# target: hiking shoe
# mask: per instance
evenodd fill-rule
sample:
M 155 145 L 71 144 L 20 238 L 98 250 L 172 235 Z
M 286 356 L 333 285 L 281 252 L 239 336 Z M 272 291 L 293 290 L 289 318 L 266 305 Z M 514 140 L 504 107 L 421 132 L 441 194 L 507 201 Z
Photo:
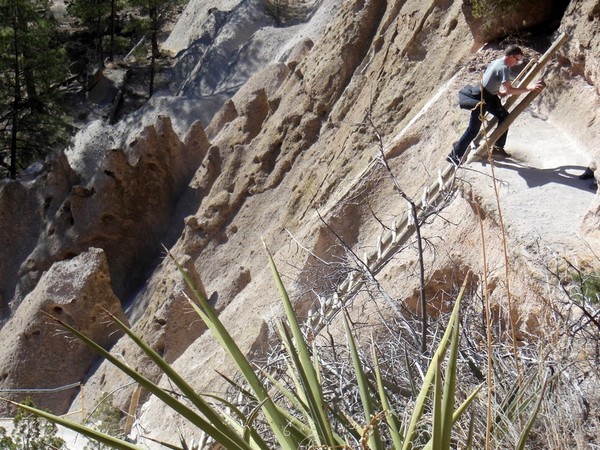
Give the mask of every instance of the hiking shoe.
M 500 147 L 494 146 L 492 150 L 492 155 L 495 156 L 505 157 L 507 158 L 511 157 L 511 154 L 507 152 L 506 151 L 504 148 Z
M 584 180 L 590 179 L 594 177 L 594 171 L 589 167 L 585 169 L 585 170 L 580 176 L 579 174 L 579 179 Z
M 456 155 L 454 151 L 453 151 L 447 155 L 446 160 L 450 163 L 456 166 L 459 166 L 461 163 L 461 158 L 460 158 Z

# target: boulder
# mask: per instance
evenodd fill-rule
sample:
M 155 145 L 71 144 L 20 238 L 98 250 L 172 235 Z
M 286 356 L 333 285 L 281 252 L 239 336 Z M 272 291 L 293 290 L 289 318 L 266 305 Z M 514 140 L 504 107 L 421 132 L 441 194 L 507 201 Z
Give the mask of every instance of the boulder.
M 67 411 L 70 403 L 78 391 L 77 387 L 64 390 L 57 390 L 67 385 L 80 382 L 97 358 L 97 354 L 51 319 L 52 316 L 74 327 L 104 347 L 112 345 L 121 335 L 106 313 L 108 311 L 122 321 L 127 322 L 118 299 L 111 289 L 107 258 L 101 249 L 92 248 L 72 259 L 56 262 L 41 278 L 35 289 L 28 295 L 12 317 L 0 331 L 0 340 L 3 344 L 0 350 L 0 389 L 5 390 L 2 395 L 18 401 L 30 397 L 37 406 L 50 409 L 55 413 L 61 414 Z M 20 392 L 11 394 L 9 390 L 44 389 L 55 390 L 47 393 Z M 0 405 L 3 414 L 8 413 L 6 405 Z

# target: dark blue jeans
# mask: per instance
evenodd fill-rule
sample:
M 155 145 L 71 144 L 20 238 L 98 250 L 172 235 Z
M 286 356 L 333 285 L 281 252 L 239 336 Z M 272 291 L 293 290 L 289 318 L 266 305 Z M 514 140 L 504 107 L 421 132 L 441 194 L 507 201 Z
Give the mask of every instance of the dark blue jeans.
M 482 123 L 480 119 L 481 109 L 478 105 L 471 113 L 468 127 L 461 137 L 453 146 L 453 153 L 461 160 L 469 145 L 475 138 L 479 132 Z M 503 106 L 499 97 L 483 90 L 485 103 L 483 107 L 483 113 L 488 112 L 498 119 L 498 125 L 504 121 L 508 115 L 508 111 Z M 496 146 L 503 148 L 506 142 L 508 130 L 496 141 Z

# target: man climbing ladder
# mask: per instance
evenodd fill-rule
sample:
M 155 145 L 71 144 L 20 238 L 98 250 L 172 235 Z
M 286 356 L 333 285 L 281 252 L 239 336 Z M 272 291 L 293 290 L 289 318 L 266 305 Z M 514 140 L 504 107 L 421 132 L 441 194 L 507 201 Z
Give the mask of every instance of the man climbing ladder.
M 481 95 L 483 104 L 472 109 L 468 126 L 459 140 L 453 145 L 453 149 L 447 157 L 448 161 L 457 165 L 461 163 L 468 147 L 478 134 L 482 124 L 481 116 L 488 112 L 498 119 L 498 127 L 507 118 L 508 112 L 501 102 L 502 97 L 532 92 L 540 92 L 545 86 L 543 82 L 539 81 L 524 88 L 519 88 L 512 86 L 510 75 L 510 68 L 520 63 L 523 58 L 523 51 L 515 44 L 507 47 L 502 58 L 495 60 L 489 65 L 484 74 L 481 85 Z M 492 153 L 501 156 L 511 156 L 504 150 L 508 129 L 498 139 Z

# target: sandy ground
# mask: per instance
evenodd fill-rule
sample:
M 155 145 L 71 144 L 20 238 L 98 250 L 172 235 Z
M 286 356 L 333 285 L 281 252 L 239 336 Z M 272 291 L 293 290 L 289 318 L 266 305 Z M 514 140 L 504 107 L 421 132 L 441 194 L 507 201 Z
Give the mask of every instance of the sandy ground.
M 527 246 L 530 240 L 559 253 L 587 246 L 580 234 L 579 230 L 582 220 L 596 193 L 592 180 L 580 180 L 579 176 L 585 169 L 589 161 L 580 146 L 550 122 L 540 118 L 531 110 L 527 110 L 517 119 L 510 129 L 506 149 L 511 154 L 510 158 L 499 158 L 494 161 L 495 175 L 497 179 L 500 197 L 500 206 L 506 228 Z M 470 163 L 464 170 L 472 170 L 478 174 L 479 182 L 483 181 L 492 186 L 491 167 L 487 161 Z

